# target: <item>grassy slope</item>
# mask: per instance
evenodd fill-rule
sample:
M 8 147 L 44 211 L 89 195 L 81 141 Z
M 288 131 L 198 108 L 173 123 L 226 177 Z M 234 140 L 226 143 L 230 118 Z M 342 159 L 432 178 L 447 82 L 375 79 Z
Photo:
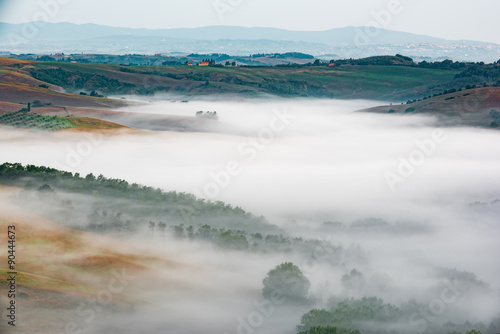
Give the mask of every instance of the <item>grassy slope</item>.
M 15 103 L 4 102 L 0 102 L 0 115 L 6 113 L 14 112 L 26 107 L 26 106 L 21 104 Z
M 127 127 L 118 124 L 103 120 L 86 117 L 67 117 L 56 115 L 50 115 L 33 112 L 28 113 L 18 112 L 19 107 L 10 115 L 15 115 L 15 119 L 5 119 L 7 113 L 0 113 L 0 125 L 11 126 L 18 128 L 32 129 L 56 131 L 72 129 L 79 130 L 106 130 L 123 129 Z M 24 107 L 21 105 L 14 104 L 14 106 L 19 106 Z M 33 108 L 37 110 L 41 108 Z
M 68 117 L 67 120 L 72 124 L 74 128 L 79 129 L 94 129 L 105 130 L 120 129 L 124 129 L 128 127 L 122 125 L 102 120 L 93 118 L 85 117 Z
M 387 113 L 391 110 L 394 110 L 396 114 L 427 114 L 437 116 L 443 123 L 451 125 L 466 125 L 484 127 L 488 127 L 493 121 L 489 115 L 491 109 L 500 109 L 500 88 L 496 87 L 491 87 L 487 88 L 481 88 L 462 91 L 444 95 L 438 96 L 414 103 L 410 104 L 386 106 L 382 106 L 363 110 L 370 112 Z M 407 113 L 408 108 L 414 108 L 415 110 Z
M 18 193 L 19 189 L 10 187 L 0 186 L 1 209 L 0 214 L 0 229 L 5 232 L 9 225 L 16 225 L 17 282 L 17 292 L 27 294 L 26 298 L 17 297 L 18 307 L 23 307 L 18 312 L 18 320 L 17 333 L 34 333 L 41 329 L 37 326 L 47 326 L 46 332 L 60 332 L 67 320 L 65 312 L 69 312 L 70 316 L 75 317 L 75 310 L 90 298 L 95 298 L 99 292 L 105 291 L 114 271 L 121 272 L 123 268 L 128 275 L 138 277 L 146 275 L 156 268 L 182 268 L 183 265 L 175 261 L 157 258 L 146 253 L 136 253 L 127 245 L 123 245 L 116 241 L 86 232 L 78 231 L 55 224 L 29 212 L 9 202 L 12 195 Z M 132 296 L 142 289 L 141 279 L 136 278 L 123 293 L 114 293 L 112 305 L 108 305 L 107 309 L 127 309 L 141 301 Z M 5 277 L 7 272 L 6 261 L 1 261 L 0 266 L 0 277 Z M 7 245 L 7 234 L 3 232 L 0 236 L 0 244 Z M 0 306 L 6 305 L 7 295 L 3 293 L 0 297 Z M 6 291 L 7 283 L 3 278 L 0 282 L 0 291 Z M 50 320 L 37 317 L 44 312 L 50 312 Z M 1 321 L 0 332 L 5 328 L 5 321 Z M 57 314 L 61 315 L 59 319 L 53 317 Z M 163 283 L 169 284 L 168 280 Z
M 102 108 L 113 107 L 119 107 L 126 105 L 122 101 L 116 100 L 98 98 L 87 96 L 74 95 L 55 92 L 51 90 L 22 83 L 12 82 L 0 82 L 0 101 L 14 103 L 26 103 L 38 100 L 56 105 L 79 107 L 98 107 Z
M 133 84 L 138 92 L 151 90 L 159 88 L 166 90 L 190 95 L 199 94 L 205 95 L 222 93 L 252 95 L 264 93 L 286 96 L 335 97 L 344 98 L 368 98 L 384 100 L 391 99 L 420 90 L 425 90 L 428 86 L 443 83 L 453 79 L 457 72 L 394 66 L 345 66 L 333 69 L 325 67 L 235 67 L 220 68 L 216 67 L 176 66 L 172 67 L 162 66 L 124 66 L 103 64 L 43 63 L 35 63 L 31 65 L 38 70 L 54 68 L 60 68 L 69 72 L 101 75 L 124 83 Z M 207 80 L 211 85 L 204 86 Z

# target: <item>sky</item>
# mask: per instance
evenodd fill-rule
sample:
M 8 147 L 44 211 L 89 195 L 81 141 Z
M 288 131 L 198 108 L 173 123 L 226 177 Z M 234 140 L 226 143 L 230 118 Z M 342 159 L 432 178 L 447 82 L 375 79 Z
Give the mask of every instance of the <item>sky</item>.
M 500 20 L 496 17 L 500 11 L 500 0 L 352 0 L 348 1 L 328 0 L 171 0 L 164 1 L 154 0 L 116 0 L 0 0 L 0 22 L 17 23 L 31 21 L 35 19 L 55 22 L 92 23 L 114 26 L 140 28 L 179 28 L 218 25 L 227 25 L 271 27 L 293 30 L 324 30 L 349 26 L 378 25 L 387 29 L 427 35 L 455 40 L 464 39 L 500 43 Z

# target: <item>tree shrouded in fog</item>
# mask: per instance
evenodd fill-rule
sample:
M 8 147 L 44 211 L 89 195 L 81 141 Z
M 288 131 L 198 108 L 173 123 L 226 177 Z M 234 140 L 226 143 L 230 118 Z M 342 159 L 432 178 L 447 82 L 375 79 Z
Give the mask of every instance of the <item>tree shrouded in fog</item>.
M 269 271 L 263 282 L 264 286 L 263 293 L 264 298 L 268 299 L 272 298 L 273 294 L 277 293 L 285 297 L 286 301 L 295 302 L 303 302 L 307 300 L 308 291 L 311 285 L 309 281 L 297 266 L 290 262 L 286 262 L 279 265 Z

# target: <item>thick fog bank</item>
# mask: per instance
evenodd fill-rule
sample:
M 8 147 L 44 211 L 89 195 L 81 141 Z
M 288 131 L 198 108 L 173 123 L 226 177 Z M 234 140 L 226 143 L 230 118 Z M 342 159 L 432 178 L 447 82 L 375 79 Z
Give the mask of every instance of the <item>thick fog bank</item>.
M 439 324 L 449 322 L 482 321 L 487 325 L 498 316 L 500 267 L 498 263 L 500 223 L 500 148 L 498 131 L 469 128 L 438 128 L 433 117 L 369 114 L 355 111 L 378 104 L 372 101 L 277 100 L 273 101 L 238 101 L 156 102 L 127 111 L 140 113 L 195 117 L 197 111 L 216 111 L 219 119 L 209 119 L 235 131 L 218 133 L 192 132 L 119 132 L 114 134 L 63 132 L 47 134 L 0 129 L 0 160 L 48 166 L 84 175 L 92 173 L 175 191 L 187 192 L 212 201 L 222 201 L 267 218 L 270 223 L 279 225 L 286 237 L 328 241 L 312 252 L 297 249 L 272 252 L 251 247 L 256 238 L 247 234 L 251 246 L 248 252 L 227 252 L 208 242 L 197 240 L 183 241 L 146 236 L 147 226 L 129 239 L 161 257 L 174 258 L 194 269 L 186 271 L 159 271 L 140 297 L 147 302 L 132 313 L 98 319 L 85 333 L 112 332 L 118 328 L 124 333 L 140 331 L 144 323 L 150 332 L 161 332 L 168 325 L 171 333 L 210 332 L 248 332 L 249 317 L 257 310 L 262 315 L 262 280 L 271 268 L 286 261 L 295 262 L 311 282 L 309 305 L 276 307 L 261 325 L 249 328 L 256 333 L 293 333 L 301 315 L 313 308 L 333 308 L 341 299 L 376 296 L 399 307 L 414 299 L 432 311 L 433 304 L 446 305 L 444 311 L 427 318 L 421 313 L 393 326 L 418 333 L 414 324 Z M 154 290 L 163 279 L 179 281 L 178 290 Z M 452 303 L 442 301 L 451 298 L 446 289 L 457 292 Z M 75 195 L 74 202 L 86 202 Z

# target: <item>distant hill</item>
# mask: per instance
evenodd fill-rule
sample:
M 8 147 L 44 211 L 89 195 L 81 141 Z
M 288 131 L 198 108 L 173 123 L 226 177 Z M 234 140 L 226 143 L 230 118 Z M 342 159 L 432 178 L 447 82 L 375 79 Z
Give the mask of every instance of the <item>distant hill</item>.
M 209 40 L 213 41 L 220 40 L 269 40 L 320 43 L 330 45 L 354 45 L 356 37 L 360 31 L 364 31 L 365 27 L 349 27 L 320 31 L 295 31 L 273 28 L 255 27 L 251 28 L 234 26 L 212 26 L 196 28 L 161 29 L 140 29 L 113 27 L 93 24 L 53 23 L 45 23 L 35 38 L 41 41 L 59 41 L 92 39 L 112 36 L 117 37 L 158 37 L 181 40 Z M 367 44 L 429 43 L 437 43 L 450 42 L 444 39 L 427 36 L 395 31 L 380 29 L 378 35 L 367 40 Z M 0 30 L 3 36 L 0 41 L 8 41 L 8 34 L 13 33 L 22 35 L 21 31 L 31 24 L 38 23 L 28 23 L 16 24 L 0 23 Z
M 437 117 L 440 124 L 450 126 L 464 126 L 487 127 L 500 129 L 500 87 L 484 87 L 482 88 L 470 89 L 437 96 L 413 103 L 397 105 L 388 105 L 361 110 L 365 112 L 388 113 L 396 116 L 401 115 L 407 116 L 416 114 L 433 116 Z
M 234 95 L 252 97 L 264 96 L 369 99 L 402 101 L 401 96 L 411 96 L 428 90 L 430 86 L 440 86 L 452 80 L 459 71 L 435 69 L 426 69 L 406 66 L 348 65 L 332 68 L 326 66 L 280 67 L 232 67 L 166 66 L 126 66 L 103 64 L 89 64 L 58 62 L 24 62 L 0 66 L 0 101 L 15 103 L 37 100 L 59 106 L 88 107 L 96 108 L 117 107 L 126 103 L 119 100 L 112 100 L 80 94 L 85 94 L 95 91 L 107 96 L 122 94 L 131 95 L 151 95 L 161 93 L 188 96 L 209 96 Z
M 17 53 L 84 52 L 102 52 L 123 54 L 130 53 L 169 53 L 176 52 L 201 53 L 222 52 L 235 55 L 246 55 L 256 53 L 268 53 L 292 51 L 310 53 L 316 56 L 334 54 L 346 58 L 386 54 L 405 53 L 409 56 L 438 58 L 449 57 L 455 60 L 492 61 L 500 59 L 500 45 L 471 41 L 451 41 L 434 37 L 381 29 L 374 31 L 371 27 L 368 35 L 366 27 L 349 27 L 320 31 L 293 31 L 281 29 L 257 27 L 251 28 L 232 26 L 213 26 L 197 28 L 167 29 L 137 29 L 112 27 L 93 24 L 49 23 L 31 22 L 33 23 L 14 24 L 0 23 L 0 50 Z M 30 27 L 37 31 L 35 38 L 25 39 L 23 32 Z

